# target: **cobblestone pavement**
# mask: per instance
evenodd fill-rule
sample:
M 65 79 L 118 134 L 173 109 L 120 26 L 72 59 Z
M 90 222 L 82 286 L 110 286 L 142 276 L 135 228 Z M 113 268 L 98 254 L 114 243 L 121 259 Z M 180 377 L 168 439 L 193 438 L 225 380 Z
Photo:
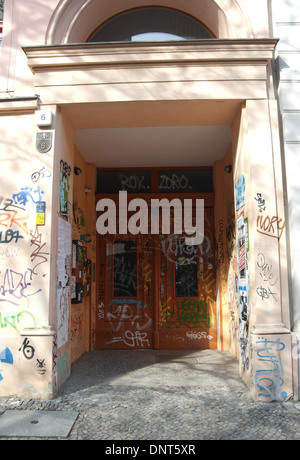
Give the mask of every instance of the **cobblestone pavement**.
M 300 440 L 300 402 L 285 402 L 259 403 L 252 400 L 246 387 L 239 376 L 237 360 L 229 353 L 213 350 L 182 352 L 174 351 L 98 350 L 84 355 L 72 365 L 72 374 L 56 398 L 48 401 L 26 400 L 15 397 L 7 398 L 0 398 L 0 414 L 9 409 L 17 410 L 78 411 L 78 416 L 66 440 L 117 440 L 121 441 L 146 440 L 177 441 L 216 440 Z

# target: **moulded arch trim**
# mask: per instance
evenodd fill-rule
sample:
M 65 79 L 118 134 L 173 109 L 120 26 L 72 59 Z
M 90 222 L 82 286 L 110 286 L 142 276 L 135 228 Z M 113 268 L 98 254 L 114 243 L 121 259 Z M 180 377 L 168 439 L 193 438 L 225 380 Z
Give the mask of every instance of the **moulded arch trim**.
M 46 45 L 55 44 L 82 43 L 87 41 L 90 36 L 101 24 L 106 22 L 111 18 L 127 10 L 142 7 L 162 7 L 179 10 L 199 20 L 216 38 L 253 38 L 254 34 L 245 8 L 239 5 L 244 1 L 237 2 L 236 0 L 188 0 L 160 0 L 159 4 L 146 0 L 124 0 L 121 2 L 111 2 L 111 0 L 60 0 L 50 20 L 46 34 L 45 41 Z

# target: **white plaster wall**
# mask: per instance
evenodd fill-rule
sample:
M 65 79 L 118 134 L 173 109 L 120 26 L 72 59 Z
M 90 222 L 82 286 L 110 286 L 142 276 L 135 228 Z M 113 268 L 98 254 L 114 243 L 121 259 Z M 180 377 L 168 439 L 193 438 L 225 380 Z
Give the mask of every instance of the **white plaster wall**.
M 271 15 L 273 23 L 273 36 L 280 39 L 277 48 L 279 68 L 279 98 L 282 117 L 282 123 L 284 139 L 284 149 L 287 190 L 287 203 L 289 228 L 291 291 L 292 295 L 293 309 L 292 319 L 294 332 L 300 333 L 300 247 L 299 243 L 300 225 L 300 183 L 299 179 L 300 167 L 300 53 L 300 4 L 298 0 L 271 0 Z

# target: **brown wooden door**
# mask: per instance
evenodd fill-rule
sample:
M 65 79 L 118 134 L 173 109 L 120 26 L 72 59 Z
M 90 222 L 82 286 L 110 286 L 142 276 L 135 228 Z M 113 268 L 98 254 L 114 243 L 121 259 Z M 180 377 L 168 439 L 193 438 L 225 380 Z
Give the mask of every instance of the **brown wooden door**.
M 153 289 L 152 282 L 153 252 L 149 244 L 148 238 L 144 236 L 123 236 L 109 237 L 99 236 L 98 255 L 99 259 L 98 300 L 96 342 L 97 348 L 139 348 L 144 349 L 153 347 L 152 333 L 153 321 Z
M 216 305 L 214 251 L 213 208 L 205 208 L 205 235 L 203 243 L 198 246 L 186 246 L 184 235 L 172 235 L 161 238 L 160 266 L 159 348 L 166 349 L 192 349 L 217 348 Z
M 97 305 L 96 348 L 132 348 L 191 349 L 217 348 L 217 340 L 214 247 L 213 208 L 205 208 L 205 235 L 203 243 L 199 246 L 186 246 L 185 235 L 112 235 L 104 236 L 98 235 L 97 264 L 98 301 Z

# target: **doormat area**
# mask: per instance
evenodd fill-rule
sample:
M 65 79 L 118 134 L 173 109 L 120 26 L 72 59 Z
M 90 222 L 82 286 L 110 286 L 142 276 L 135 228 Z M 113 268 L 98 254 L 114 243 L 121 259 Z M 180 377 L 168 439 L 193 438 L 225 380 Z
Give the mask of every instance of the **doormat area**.
M 0 437 L 55 437 L 66 438 L 69 434 L 78 416 L 78 412 L 70 411 L 49 411 L 11 410 L 6 410 L 0 417 Z

